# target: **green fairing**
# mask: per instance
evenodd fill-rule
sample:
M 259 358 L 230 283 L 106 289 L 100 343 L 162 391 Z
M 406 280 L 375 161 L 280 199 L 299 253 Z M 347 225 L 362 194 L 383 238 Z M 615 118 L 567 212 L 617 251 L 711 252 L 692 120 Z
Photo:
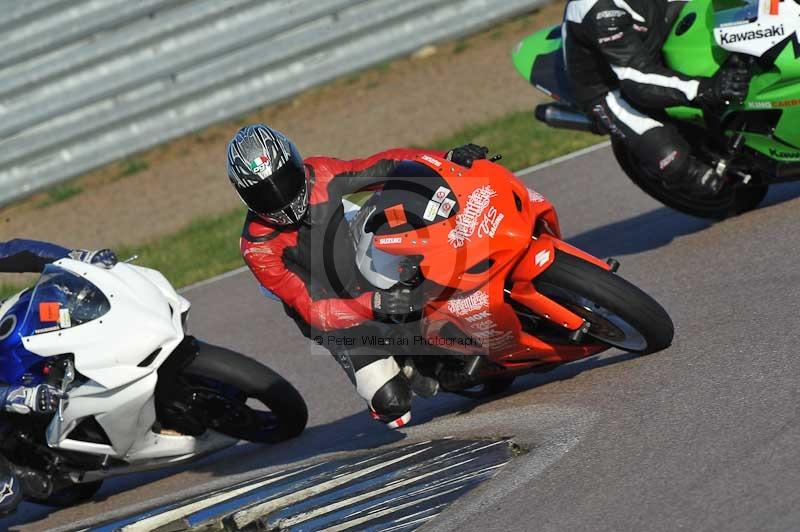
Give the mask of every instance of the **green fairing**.
M 512 60 L 517 70 L 526 80 L 530 81 L 534 63 L 539 56 L 551 53 L 562 48 L 562 42 L 560 38 L 552 39 L 547 38 L 558 26 L 552 26 L 539 31 L 521 41 L 517 46 L 512 53 Z
M 783 113 L 772 135 L 749 133 L 745 135 L 746 145 L 774 160 L 786 162 L 800 160 L 800 65 L 800 61 L 795 55 L 794 47 L 790 39 L 771 67 L 756 74 L 751 83 L 750 95 L 742 106 L 731 106 L 726 113 L 780 109 Z M 674 70 L 692 76 L 712 76 L 728 57 L 729 53 L 716 45 L 713 34 L 715 13 L 713 0 L 693 0 L 686 5 L 663 49 L 666 64 Z M 542 30 L 524 39 L 513 52 L 514 65 L 523 77 L 535 84 L 532 78 L 533 66 L 538 58 L 560 49 L 562 39 L 547 39 L 554 27 Z M 686 107 L 667 108 L 668 114 L 675 119 L 703 125 L 703 113 L 698 109 Z M 681 35 L 677 34 L 682 20 L 693 15 L 697 17 L 690 28 Z M 722 5 L 717 1 L 717 8 Z

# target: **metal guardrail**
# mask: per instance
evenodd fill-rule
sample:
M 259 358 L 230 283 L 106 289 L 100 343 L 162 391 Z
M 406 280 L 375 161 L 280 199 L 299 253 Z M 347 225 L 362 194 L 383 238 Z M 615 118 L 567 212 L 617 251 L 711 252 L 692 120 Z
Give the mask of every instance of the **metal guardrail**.
M 40 0 L 17 2 L 9 2 L 0 24 L 4 45 L 0 52 L 0 204 L 4 204 L 51 185 L 165 141 L 284 98 L 326 81 L 413 51 L 429 43 L 461 36 L 549 2 L 545 0 L 214 0 Z

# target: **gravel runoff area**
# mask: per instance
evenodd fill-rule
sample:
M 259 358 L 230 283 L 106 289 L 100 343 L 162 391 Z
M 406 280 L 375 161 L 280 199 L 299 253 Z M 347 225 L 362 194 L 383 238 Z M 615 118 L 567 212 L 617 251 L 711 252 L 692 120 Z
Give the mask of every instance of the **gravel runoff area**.
M 510 59 L 511 48 L 522 38 L 542 26 L 559 22 L 565 0 L 557 0 L 552 5 L 465 39 L 421 50 L 413 56 L 388 63 L 309 91 L 290 100 L 270 106 L 153 149 L 124 162 L 109 166 L 77 179 L 69 185 L 84 190 L 76 195 L 51 193 L 32 198 L 0 211 L 0 239 L 23 237 L 54 240 L 69 246 L 91 248 L 141 243 L 175 231 L 200 218 L 229 211 L 239 204 L 224 175 L 224 148 L 228 138 L 244 123 L 264 121 L 294 137 L 304 155 L 325 154 L 347 158 L 362 156 L 390 147 L 414 145 L 419 146 L 451 134 L 469 124 L 484 122 L 517 111 L 531 108 L 541 97 L 515 72 Z M 62 196 L 58 202 L 50 196 Z

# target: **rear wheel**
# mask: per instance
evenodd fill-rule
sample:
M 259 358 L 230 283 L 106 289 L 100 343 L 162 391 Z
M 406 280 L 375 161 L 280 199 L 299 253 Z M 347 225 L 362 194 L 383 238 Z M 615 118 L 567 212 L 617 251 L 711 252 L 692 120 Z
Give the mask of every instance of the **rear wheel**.
M 668 314 L 655 300 L 632 284 L 615 274 L 566 253 L 557 250 L 553 264 L 534 281 L 537 291 L 558 302 L 590 323 L 589 336 L 601 342 L 627 351 L 645 354 L 665 349 L 671 344 L 674 333 L 673 324 Z
M 197 357 L 179 374 L 188 384 L 192 400 L 190 407 L 193 417 L 202 417 L 205 426 L 232 437 L 258 443 L 276 443 L 299 435 L 305 427 L 308 415 L 306 404 L 298 391 L 286 380 L 269 368 L 253 359 L 227 349 L 198 342 L 199 350 Z
M 613 150 L 616 158 L 620 165 L 631 180 L 646 193 L 663 204 L 678 211 L 697 217 L 717 220 L 738 215 L 756 208 L 766 196 L 768 189 L 768 185 L 756 185 L 724 189 L 719 195 L 712 197 L 699 197 L 680 190 L 665 187 L 661 176 L 654 175 L 646 169 L 624 145 L 617 141 L 613 141 Z

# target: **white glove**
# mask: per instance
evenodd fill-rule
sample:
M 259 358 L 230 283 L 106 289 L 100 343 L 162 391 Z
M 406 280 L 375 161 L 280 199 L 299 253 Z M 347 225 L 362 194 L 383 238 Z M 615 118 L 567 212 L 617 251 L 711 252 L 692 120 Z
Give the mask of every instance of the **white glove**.
M 10 388 L 7 392 L 3 405 L 4 410 L 12 413 L 21 414 L 28 414 L 32 413 L 41 414 L 50 414 L 56 411 L 60 400 L 68 397 L 66 393 L 55 387 L 47 384 L 28 387 L 22 386 L 20 387 Z

